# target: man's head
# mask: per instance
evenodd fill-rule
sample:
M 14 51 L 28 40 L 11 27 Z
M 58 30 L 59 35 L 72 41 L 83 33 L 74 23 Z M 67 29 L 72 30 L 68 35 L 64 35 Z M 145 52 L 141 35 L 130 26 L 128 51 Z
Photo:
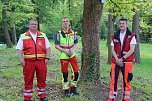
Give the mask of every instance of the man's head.
M 120 19 L 119 22 L 119 26 L 120 30 L 124 31 L 125 30 L 126 30 L 128 26 L 128 22 L 127 19 Z
M 28 26 L 29 30 L 33 31 L 37 31 L 38 27 L 38 23 L 36 19 L 30 19 L 29 22 Z
M 70 22 L 69 18 L 65 17 L 62 19 L 62 27 L 64 28 L 68 28 L 70 26 Z

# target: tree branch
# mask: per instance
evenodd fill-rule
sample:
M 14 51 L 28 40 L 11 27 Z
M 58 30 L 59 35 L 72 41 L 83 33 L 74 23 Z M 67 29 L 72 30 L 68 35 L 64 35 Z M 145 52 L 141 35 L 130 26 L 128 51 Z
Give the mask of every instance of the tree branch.
M 116 4 L 118 3 L 116 3 L 112 0 L 109 0 L 118 8 L 120 7 Z

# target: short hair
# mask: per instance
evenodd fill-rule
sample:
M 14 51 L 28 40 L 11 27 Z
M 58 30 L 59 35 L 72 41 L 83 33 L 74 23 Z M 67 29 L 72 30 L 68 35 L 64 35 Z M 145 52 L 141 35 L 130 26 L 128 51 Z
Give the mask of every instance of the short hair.
M 70 19 L 68 17 L 64 17 L 61 19 Z
M 68 19 L 69 21 L 70 22 L 71 22 L 69 18 L 67 17 L 63 17 L 62 20 L 64 19 Z
M 31 20 L 30 18 L 28 23 L 29 25 L 31 21 L 37 21 L 37 22 L 39 21 L 35 18 L 31 18 Z
M 119 21 L 124 21 L 128 22 L 128 20 L 124 18 L 122 18 L 118 21 L 121 22 Z

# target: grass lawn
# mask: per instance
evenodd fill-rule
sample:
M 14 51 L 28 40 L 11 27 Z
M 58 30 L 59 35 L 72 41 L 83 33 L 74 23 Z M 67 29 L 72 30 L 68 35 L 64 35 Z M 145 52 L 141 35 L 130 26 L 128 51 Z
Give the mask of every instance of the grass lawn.
M 7 48 L 4 46 L 0 46 L 0 101 L 23 101 L 22 92 L 23 94 L 23 81 L 22 68 L 19 64 L 17 54 L 15 47 L 11 48 Z M 137 95 L 139 100 L 135 100 L 138 101 L 151 101 L 152 99 L 151 97 L 152 93 L 152 78 L 151 74 L 152 70 L 151 65 L 152 67 L 152 44 L 142 44 L 140 45 L 141 55 L 141 64 L 135 64 L 133 69 L 134 77 L 132 81 L 133 89 L 132 98 Z M 61 84 L 61 76 L 59 60 L 58 56 L 58 52 L 54 47 L 53 41 L 49 41 L 51 42 L 51 60 L 52 64 L 48 66 L 47 83 L 47 87 L 48 95 L 49 99 L 52 99 L 50 101 L 85 101 L 87 100 L 82 97 L 76 96 L 72 96 L 68 98 L 63 97 L 63 92 Z M 100 44 L 101 56 L 101 76 L 104 83 L 106 85 L 109 87 L 109 82 L 110 80 L 109 75 L 110 69 L 110 65 L 107 64 L 107 53 L 106 41 L 102 40 Z M 79 67 L 81 64 L 81 51 L 82 47 L 79 43 L 79 48 L 77 52 L 77 56 L 79 64 Z M 38 98 L 35 92 L 33 96 L 33 101 L 38 101 Z M 34 82 L 35 86 L 36 84 L 36 79 Z
M 140 44 L 140 49 L 141 63 L 139 64 L 134 64 L 133 71 L 134 76 L 132 81 L 132 85 L 135 91 L 136 90 L 138 91 L 131 96 L 137 96 L 137 94 L 140 95 L 139 98 L 140 100 L 138 101 L 151 101 L 152 99 L 151 97 L 152 93 L 152 75 L 151 77 L 152 70 L 151 65 L 152 67 L 152 44 Z M 109 76 L 110 70 L 110 66 L 106 64 L 107 60 L 107 49 L 105 41 L 101 41 L 100 48 L 101 46 L 101 58 L 102 56 L 101 63 L 101 76 L 103 79 L 106 85 L 107 84 L 109 86 L 110 79 Z

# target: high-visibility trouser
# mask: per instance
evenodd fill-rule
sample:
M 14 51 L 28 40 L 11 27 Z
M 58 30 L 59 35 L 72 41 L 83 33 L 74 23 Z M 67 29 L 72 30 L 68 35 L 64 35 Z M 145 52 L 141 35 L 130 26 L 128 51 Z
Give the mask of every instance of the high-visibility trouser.
M 41 98 L 45 98 L 46 96 L 46 89 L 45 91 L 46 82 L 45 84 L 46 78 L 47 68 L 45 63 L 44 60 L 34 60 L 36 61 L 29 60 L 25 60 L 25 67 L 23 68 L 24 82 L 24 99 L 29 100 L 33 97 L 32 96 L 33 91 L 32 93 L 33 84 L 34 74 L 36 70 L 37 84 L 37 92 L 39 97 Z
M 66 90 L 66 89 L 70 89 L 70 87 L 77 87 L 77 82 L 79 74 L 78 71 L 78 63 L 76 59 L 76 56 L 72 57 L 74 58 L 66 59 L 60 59 L 61 68 L 62 74 L 63 72 L 62 81 L 63 89 Z M 69 83 L 68 78 L 68 68 L 70 64 L 71 69 L 71 73 L 72 73 L 71 77 L 71 81 Z
M 124 87 L 123 88 L 124 92 L 123 97 L 123 101 L 131 101 L 130 98 L 131 85 L 130 82 L 131 81 L 133 76 L 132 71 L 133 63 L 124 63 L 123 67 L 119 67 L 119 66 L 113 63 L 111 65 L 111 70 L 110 74 L 111 80 L 110 85 L 110 89 L 108 101 L 116 101 L 118 90 L 118 84 L 120 73 L 121 72 L 122 72 L 123 78 L 123 83 Z

